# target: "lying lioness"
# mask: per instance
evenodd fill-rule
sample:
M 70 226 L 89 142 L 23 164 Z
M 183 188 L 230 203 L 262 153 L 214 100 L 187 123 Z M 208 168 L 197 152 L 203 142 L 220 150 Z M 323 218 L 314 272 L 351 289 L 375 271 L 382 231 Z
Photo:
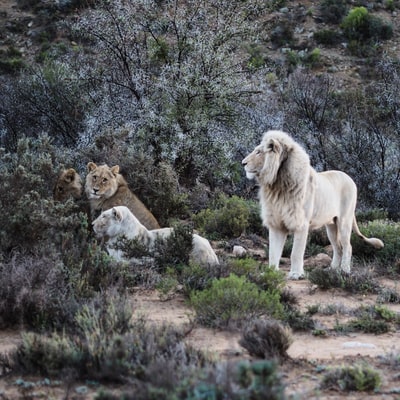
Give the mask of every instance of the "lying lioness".
M 107 240 L 106 245 L 108 253 L 117 260 L 122 260 L 126 259 L 122 251 L 114 249 L 121 236 L 125 236 L 128 239 L 137 239 L 147 247 L 150 251 L 154 250 L 155 243 L 157 238 L 166 238 L 170 236 L 174 228 L 166 228 L 149 230 L 142 224 L 139 221 L 126 206 L 117 206 L 103 212 L 93 223 L 93 228 L 98 238 L 103 238 Z M 190 260 L 195 263 L 209 265 L 219 265 L 219 260 L 208 240 L 202 237 L 197 234 L 193 234 L 193 247 L 190 256 Z

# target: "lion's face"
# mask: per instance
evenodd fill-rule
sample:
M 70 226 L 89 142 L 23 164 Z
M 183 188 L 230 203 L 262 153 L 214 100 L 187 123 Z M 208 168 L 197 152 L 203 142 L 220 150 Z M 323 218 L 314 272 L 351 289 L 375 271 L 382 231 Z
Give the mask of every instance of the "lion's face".
M 258 145 L 250 154 L 243 159 L 242 163 L 244 167 L 246 174 L 247 179 L 253 179 L 259 177 L 260 173 L 264 166 L 265 160 L 265 153 L 263 145 Z
M 80 199 L 82 195 L 82 182 L 80 177 L 78 173 L 72 168 L 62 171 L 59 176 L 53 190 L 53 196 L 54 200 L 62 202 L 66 200 L 71 197 L 75 199 Z
M 121 213 L 118 212 L 116 208 L 112 208 L 103 212 L 102 212 L 100 216 L 92 222 L 94 232 L 98 238 L 106 237 L 111 238 L 117 236 L 121 233 L 122 227 L 122 221 L 123 217 Z
M 85 190 L 88 198 L 91 199 L 105 199 L 109 198 L 114 195 L 118 188 L 118 182 L 117 178 L 119 171 L 119 166 L 109 167 L 106 165 L 97 166 L 95 163 L 91 162 L 88 165 L 88 174 L 86 178 Z
M 281 132 L 273 131 L 268 131 L 264 136 L 260 145 L 257 146 L 242 162 L 245 169 L 247 178 L 250 179 L 257 178 L 258 181 L 266 185 L 270 185 L 274 184 L 278 176 L 279 171 L 283 162 L 287 160 L 289 151 L 286 144 L 284 142 L 285 138 L 279 136 Z

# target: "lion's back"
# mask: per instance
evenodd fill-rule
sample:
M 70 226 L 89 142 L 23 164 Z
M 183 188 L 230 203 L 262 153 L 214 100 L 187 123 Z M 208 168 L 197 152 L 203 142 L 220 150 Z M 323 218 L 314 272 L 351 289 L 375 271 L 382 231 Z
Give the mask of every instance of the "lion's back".
M 126 206 L 147 229 L 156 229 L 160 228 L 159 224 L 154 216 L 137 196 L 126 186 L 120 186 L 116 192 L 110 198 L 106 199 L 102 205 L 102 209 L 105 210 L 118 206 Z

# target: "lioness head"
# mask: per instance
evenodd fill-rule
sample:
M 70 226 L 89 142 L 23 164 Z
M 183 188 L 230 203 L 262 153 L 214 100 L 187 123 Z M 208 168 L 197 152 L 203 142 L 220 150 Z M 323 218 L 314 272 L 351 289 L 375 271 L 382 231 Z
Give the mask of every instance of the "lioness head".
M 62 170 L 57 180 L 53 190 L 53 196 L 54 200 L 62 202 L 66 200 L 71 197 L 75 199 L 80 199 L 82 195 L 82 183 L 81 179 L 79 175 L 72 167 L 66 170 Z
M 123 212 L 118 207 L 114 207 L 101 213 L 99 217 L 92 222 L 93 229 L 97 237 L 100 238 L 106 237 L 110 238 L 123 234 L 122 229 L 122 222 L 124 218 Z
M 254 150 L 247 156 L 243 159 L 242 163 L 244 166 L 247 178 L 252 179 L 256 178 L 266 184 L 270 185 L 274 183 L 281 165 L 288 158 L 288 149 L 285 143 L 284 136 L 281 137 L 282 132 L 276 131 L 268 131 L 264 136 L 260 145 L 256 146 Z
M 97 166 L 94 162 L 89 162 L 87 166 L 88 168 L 88 174 L 86 178 L 85 191 L 88 199 L 105 199 L 109 198 L 114 195 L 118 188 L 118 182 L 119 166 L 117 165 L 110 168 L 106 165 Z

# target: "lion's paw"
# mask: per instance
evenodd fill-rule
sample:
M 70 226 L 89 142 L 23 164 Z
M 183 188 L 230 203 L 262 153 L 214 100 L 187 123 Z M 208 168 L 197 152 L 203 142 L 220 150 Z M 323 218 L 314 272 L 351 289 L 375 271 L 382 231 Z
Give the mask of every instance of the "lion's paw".
M 304 273 L 294 272 L 290 271 L 292 272 L 289 272 L 288 277 L 289 279 L 294 280 L 298 280 L 305 279 Z

